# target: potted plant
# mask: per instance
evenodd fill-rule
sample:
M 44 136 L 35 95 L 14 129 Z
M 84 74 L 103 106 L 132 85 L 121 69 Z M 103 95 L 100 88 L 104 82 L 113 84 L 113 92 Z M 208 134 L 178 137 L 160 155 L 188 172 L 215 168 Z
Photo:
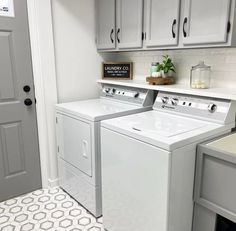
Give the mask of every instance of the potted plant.
M 164 55 L 166 56 L 163 56 L 163 59 L 162 64 L 161 62 L 158 66 L 158 72 L 159 70 L 162 74 L 162 77 L 173 77 L 173 71 L 175 74 L 175 67 L 171 59 L 168 55 Z

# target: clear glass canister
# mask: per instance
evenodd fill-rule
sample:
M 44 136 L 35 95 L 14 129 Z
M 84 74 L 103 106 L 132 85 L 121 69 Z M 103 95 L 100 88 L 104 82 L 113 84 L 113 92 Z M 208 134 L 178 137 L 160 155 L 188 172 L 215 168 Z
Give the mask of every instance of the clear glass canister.
M 203 89 L 210 88 L 211 71 L 211 67 L 204 64 L 204 61 L 200 61 L 198 65 L 192 67 L 191 71 L 191 75 L 190 84 L 191 88 L 199 89 Z

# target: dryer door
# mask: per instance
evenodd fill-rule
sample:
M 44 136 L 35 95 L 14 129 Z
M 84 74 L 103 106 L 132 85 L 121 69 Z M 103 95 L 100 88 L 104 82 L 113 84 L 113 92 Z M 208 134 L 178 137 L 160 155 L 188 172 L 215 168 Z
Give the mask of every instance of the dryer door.
M 92 150 L 91 145 L 91 126 L 89 122 L 85 122 L 81 120 L 63 114 L 57 113 L 56 118 L 57 116 L 57 134 L 58 152 L 59 156 L 67 162 L 75 167 L 89 176 L 92 176 L 92 167 L 91 154 Z

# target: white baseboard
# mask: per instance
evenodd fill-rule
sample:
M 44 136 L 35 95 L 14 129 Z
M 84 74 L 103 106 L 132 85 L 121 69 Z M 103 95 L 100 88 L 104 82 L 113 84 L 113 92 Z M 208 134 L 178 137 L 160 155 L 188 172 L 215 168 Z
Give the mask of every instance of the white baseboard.
M 59 185 L 59 178 L 54 179 L 52 180 L 53 179 L 48 179 L 48 186 L 49 188 L 58 187 Z

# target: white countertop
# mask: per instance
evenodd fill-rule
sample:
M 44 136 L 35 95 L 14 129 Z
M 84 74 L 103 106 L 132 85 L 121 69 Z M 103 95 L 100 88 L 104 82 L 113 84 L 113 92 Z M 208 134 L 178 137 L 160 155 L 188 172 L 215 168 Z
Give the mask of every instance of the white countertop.
M 193 89 L 186 85 L 177 84 L 169 85 L 150 85 L 146 82 L 141 80 L 105 80 L 101 79 L 97 81 L 99 83 L 124 86 L 132 87 L 162 91 L 187 94 L 192 95 L 202 96 L 215 98 L 232 100 L 236 101 L 236 86 L 235 84 L 235 89 L 231 88 L 220 88 L 200 89 Z

